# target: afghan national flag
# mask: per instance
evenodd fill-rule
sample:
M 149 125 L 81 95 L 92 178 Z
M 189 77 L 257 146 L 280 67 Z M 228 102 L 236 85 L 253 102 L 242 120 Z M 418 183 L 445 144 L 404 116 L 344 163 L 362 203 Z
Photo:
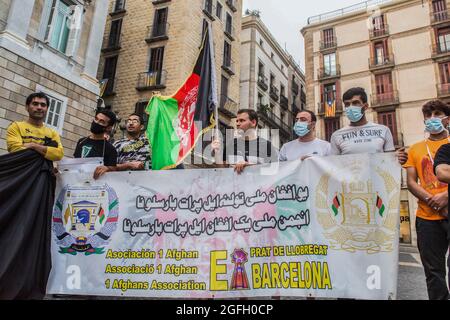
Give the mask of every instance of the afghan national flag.
M 215 112 L 217 106 L 216 77 L 211 27 L 208 26 L 199 55 L 192 73 L 178 91 L 171 97 L 154 96 L 149 102 L 146 111 L 149 115 L 149 122 L 146 132 L 152 148 L 152 169 L 156 170 L 173 168 L 182 163 L 194 148 L 200 137 L 216 125 Z
M 99 212 L 99 214 L 98 215 L 100 224 L 102 224 L 105 218 L 105 215 L 104 210 L 101 206 Z
M 338 197 L 337 193 L 335 197 L 334 196 L 332 207 L 331 207 L 336 217 L 338 214 L 338 210 L 340 206 L 340 202 L 338 198 Z
M 379 211 L 380 216 L 384 216 L 383 215 L 385 208 L 385 207 L 381 198 L 377 195 L 376 205 Z

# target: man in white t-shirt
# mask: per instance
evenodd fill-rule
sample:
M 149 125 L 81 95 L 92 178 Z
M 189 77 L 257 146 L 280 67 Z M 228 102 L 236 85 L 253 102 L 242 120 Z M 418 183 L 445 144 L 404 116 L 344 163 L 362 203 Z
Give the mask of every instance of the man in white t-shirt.
M 364 88 L 352 88 L 345 92 L 343 96 L 343 100 L 345 107 L 345 114 L 350 121 L 350 125 L 334 132 L 331 138 L 331 153 L 336 155 L 391 152 L 395 151 L 392 134 L 389 128 L 383 125 L 370 122 L 366 119 L 365 111 L 368 109 L 367 96 Z M 398 161 L 403 165 L 407 160 L 407 154 L 402 147 L 397 152 Z
M 299 138 L 289 142 L 283 145 L 279 153 L 279 161 L 291 161 L 300 159 L 303 160 L 309 157 L 316 156 L 327 156 L 331 154 L 331 146 L 329 142 L 321 140 L 316 137 L 315 127 L 317 119 L 315 114 L 308 110 L 297 112 L 296 121 L 294 127 L 295 132 Z

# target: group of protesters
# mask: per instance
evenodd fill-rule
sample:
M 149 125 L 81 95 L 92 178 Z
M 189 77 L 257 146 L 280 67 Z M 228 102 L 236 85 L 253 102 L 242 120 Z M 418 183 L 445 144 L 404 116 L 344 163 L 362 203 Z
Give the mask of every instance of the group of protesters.
M 418 199 L 416 224 L 418 248 L 425 272 L 429 299 L 449 300 L 449 291 L 446 277 L 446 254 L 449 248 L 450 234 L 448 219 L 448 184 L 450 180 L 450 148 L 449 139 L 450 108 L 447 104 L 439 100 L 428 101 L 422 108 L 425 130 L 428 134 L 427 138 L 409 147 L 408 152 L 403 148 L 395 149 L 393 137 L 389 127 L 368 121 L 366 114 L 369 107 L 366 91 L 362 88 L 356 87 L 346 91 L 343 96 L 345 114 L 349 121 L 349 125 L 334 132 L 329 142 L 317 138 L 316 131 L 317 117 L 311 110 L 302 110 L 297 113 L 293 129 L 298 138 L 283 145 L 279 151 L 267 140 L 258 135 L 258 113 L 252 109 L 241 109 L 237 112 L 236 125 L 236 135 L 225 143 L 216 138 L 210 145 L 218 167 L 233 167 L 237 174 L 242 174 L 246 167 L 259 164 L 299 160 L 306 161 L 311 158 L 327 156 L 372 153 L 395 152 L 399 163 L 406 169 L 408 190 Z M 107 172 L 137 170 L 145 170 L 151 167 L 151 146 L 145 134 L 145 124 L 141 115 L 133 113 L 126 118 L 126 137 L 114 142 L 109 138 L 117 121 L 115 113 L 107 109 L 99 109 L 92 122 L 89 136 L 78 140 L 73 157 L 78 158 L 102 157 L 104 163 L 94 171 L 94 179 L 98 179 Z M 7 148 L 10 153 L 28 149 L 34 150 L 47 160 L 58 161 L 64 157 L 64 152 L 60 137 L 56 131 L 48 127 L 44 123 L 49 106 L 49 99 L 44 93 L 38 92 L 30 95 L 26 100 L 27 120 L 20 122 L 13 122 L 7 130 Z

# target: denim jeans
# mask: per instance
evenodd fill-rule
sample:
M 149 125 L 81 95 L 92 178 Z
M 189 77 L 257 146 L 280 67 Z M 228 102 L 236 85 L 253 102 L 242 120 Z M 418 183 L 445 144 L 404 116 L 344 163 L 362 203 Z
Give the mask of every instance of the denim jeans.
M 450 270 L 447 269 L 445 260 L 446 254 L 449 249 L 449 240 L 448 236 L 449 229 L 448 220 L 441 220 L 435 221 L 422 219 L 418 217 L 416 219 L 417 243 L 422 263 L 424 268 L 426 279 L 428 294 L 430 300 L 445 300 L 449 299 L 449 291 L 446 279 L 446 273 L 448 273 L 450 279 Z M 450 258 L 447 259 L 447 267 L 450 267 Z

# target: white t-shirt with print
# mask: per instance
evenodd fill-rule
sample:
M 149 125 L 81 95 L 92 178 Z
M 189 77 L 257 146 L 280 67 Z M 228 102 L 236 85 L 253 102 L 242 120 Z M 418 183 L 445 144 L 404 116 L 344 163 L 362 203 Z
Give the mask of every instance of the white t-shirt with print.
M 357 154 L 366 153 L 380 153 L 388 151 L 394 151 L 395 149 L 392 134 L 389 128 L 383 125 L 370 122 L 361 126 L 352 127 L 354 126 L 348 126 L 333 133 L 331 139 L 331 151 L 333 155 Z
M 316 139 L 309 142 L 302 142 L 297 139 L 289 142 L 283 145 L 279 153 L 279 161 L 291 161 L 300 159 L 305 156 L 327 156 L 331 154 L 331 146 L 329 142 L 322 140 L 316 138 Z

